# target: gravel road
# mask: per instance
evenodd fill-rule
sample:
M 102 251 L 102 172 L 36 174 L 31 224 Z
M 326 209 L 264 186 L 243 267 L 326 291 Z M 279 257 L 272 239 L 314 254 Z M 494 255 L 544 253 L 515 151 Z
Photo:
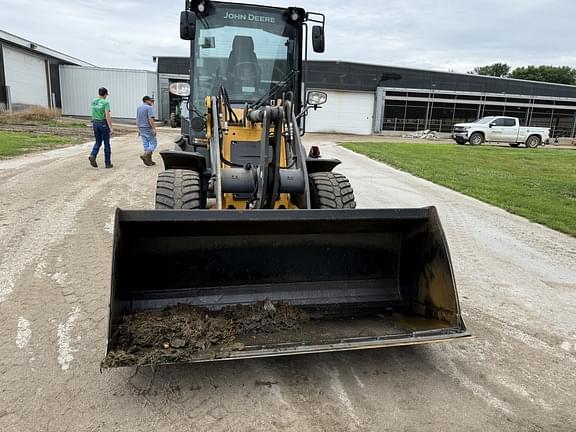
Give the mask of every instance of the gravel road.
M 359 207 L 409 207 L 433 204 L 438 206 L 450 245 L 465 320 L 475 339 L 427 346 L 183 366 L 98 371 L 105 349 L 114 208 L 152 208 L 155 178 L 161 167 L 145 168 L 138 158 L 140 148 L 135 134 L 113 139 L 114 170 L 90 169 L 87 159 L 89 144 L 0 162 L 0 374 L 0 431 L 406 431 L 575 431 L 576 421 L 576 240 L 336 146 L 336 137 L 311 135 L 305 141 L 320 145 L 324 154 L 342 159 L 341 172 L 349 176 L 355 188 Z M 166 129 L 160 134 L 161 147 L 170 148 L 175 133 Z M 150 263 L 143 263 L 143 271 L 163 271 Z

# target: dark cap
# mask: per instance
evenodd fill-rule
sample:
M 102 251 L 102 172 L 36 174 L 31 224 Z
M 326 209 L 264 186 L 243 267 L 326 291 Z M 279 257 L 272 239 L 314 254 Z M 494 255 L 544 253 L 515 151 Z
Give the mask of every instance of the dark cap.
M 144 96 L 142 100 L 144 102 L 150 101 L 154 101 L 154 98 L 153 98 L 149 96 Z
M 108 90 L 104 87 L 100 87 L 102 88 L 99 88 L 98 92 L 99 96 L 104 96 L 109 94 Z

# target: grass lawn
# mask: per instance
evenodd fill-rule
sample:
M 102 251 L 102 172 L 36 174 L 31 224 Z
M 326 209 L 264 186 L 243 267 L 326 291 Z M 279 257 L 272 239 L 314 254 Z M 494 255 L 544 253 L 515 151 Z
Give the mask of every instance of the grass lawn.
M 12 157 L 32 151 L 45 150 L 61 146 L 73 144 L 77 142 L 74 138 L 68 137 L 63 137 L 46 134 L 36 134 L 21 132 L 0 131 L 0 158 Z
M 407 143 L 345 143 L 344 147 L 352 150 L 410 173 L 463 193 L 559 231 L 576 236 L 576 151 L 566 150 L 510 148 L 483 146 L 462 146 L 450 144 Z

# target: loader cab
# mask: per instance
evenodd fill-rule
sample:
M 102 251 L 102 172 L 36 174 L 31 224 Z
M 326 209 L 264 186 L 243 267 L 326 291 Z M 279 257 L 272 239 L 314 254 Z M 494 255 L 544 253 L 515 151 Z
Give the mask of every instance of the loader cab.
M 233 108 L 239 108 L 264 100 L 268 103 L 279 98 L 290 98 L 297 113 L 302 110 L 304 89 L 303 82 L 303 59 L 306 55 L 307 20 L 322 23 L 315 27 L 313 34 L 314 48 L 318 48 L 317 40 L 321 39 L 323 51 L 323 15 L 319 21 L 309 19 L 309 15 L 301 8 L 280 8 L 196 0 L 186 2 L 186 9 L 181 16 L 181 38 L 191 41 L 190 72 L 190 119 L 192 125 L 202 125 L 201 121 L 194 122 L 194 118 L 206 115 L 206 96 L 219 96 L 222 89 L 226 91 Z M 199 127 L 190 131 L 190 138 L 203 136 L 206 132 Z

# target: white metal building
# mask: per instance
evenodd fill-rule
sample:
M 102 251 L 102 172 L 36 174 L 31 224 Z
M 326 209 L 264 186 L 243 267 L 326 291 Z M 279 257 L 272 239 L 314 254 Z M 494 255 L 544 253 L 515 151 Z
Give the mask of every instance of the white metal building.
M 331 133 L 342 133 L 362 135 L 368 135 L 372 133 L 374 120 L 374 106 L 375 98 L 373 92 L 351 92 L 343 91 L 325 90 L 328 96 L 326 104 L 320 109 L 310 111 L 306 121 L 306 129 L 308 132 Z
M 13 103 L 47 106 L 49 102 L 48 98 L 49 94 L 47 74 L 46 60 L 41 57 L 29 54 L 22 50 L 8 47 L 4 47 L 3 52 L 6 84 L 10 87 L 10 94 Z
M 91 102 L 97 96 L 97 92 L 100 87 L 106 87 L 110 94 L 111 113 L 114 118 L 134 119 L 136 115 L 136 109 L 142 102 L 142 97 L 146 95 L 156 98 L 157 92 L 157 74 L 149 71 L 92 67 L 60 66 L 62 102 L 62 111 L 63 115 L 80 116 L 91 116 Z
M 60 94 L 59 65 L 69 65 L 92 66 L 91 64 L 56 51 L 11 34 L 0 30 L 0 106 L 11 109 L 18 109 L 33 105 L 56 108 L 60 106 Z

